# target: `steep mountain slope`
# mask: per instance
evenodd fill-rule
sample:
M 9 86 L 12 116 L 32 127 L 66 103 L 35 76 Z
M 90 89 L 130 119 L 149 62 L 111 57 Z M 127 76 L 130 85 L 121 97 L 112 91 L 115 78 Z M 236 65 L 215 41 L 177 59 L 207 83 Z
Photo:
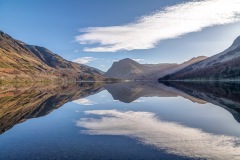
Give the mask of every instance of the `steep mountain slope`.
M 168 75 L 162 78 L 159 79 L 162 80 L 178 80 L 195 79 L 200 80 L 225 79 L 240 79 L 240 36 L 239 36 L 228 49 L 218 54 L 208 58 L 207 59 L 189 66 L 173 74 Z
M 112 67 L 104 74 L 104 76 L 112 78 L 127 79 L 142 79 L 153 80 L 166 75 L 177 71 L 189 65 L 200 61 L 207 58 L 206 57 L 202 56 L 201 56 L 200 57 L 194 58 L 188 61 L 181 64 L 172 63 L 152 64 L 140 64 L 128 58 L 113 63 Z
M 47 49 L 43 47 L 35 46 L 26 44 L 18 40 L 13 39 L 12 37 L 1 31 L 0 32 L 0 81 L 37 81 L 41 79 L 58 79 L 65 78 L 73 80 L 79 80 L 83 79 L 86 80 L 103 79 L 103 77 L 99 71 L 94 68 L 68 61 L 57 55 L 53 53 Z

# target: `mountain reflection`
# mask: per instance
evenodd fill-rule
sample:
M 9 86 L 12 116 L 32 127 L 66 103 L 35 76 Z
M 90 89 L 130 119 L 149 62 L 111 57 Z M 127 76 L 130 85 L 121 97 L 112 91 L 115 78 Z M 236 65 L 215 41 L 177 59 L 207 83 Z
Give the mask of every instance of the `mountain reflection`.
M 104 87 L 112 96 L 115 100 L 121 101 L 125 103 L 130 103 L 135 101 L 141 97 L 175 97 L 180 96 L 187 99 L 191 100 L 193 102 L 202 104 L 207 103 L 211 103 L 221 107 L 225 109 L 231 113 L 236 120 L 240 123 L 240 83 L 225 83 L 227 82 L 222 83 L 218 82 L 218 83 L 214 82 L 210 83 L 190 82 L 167 82 L 163 83 L 145 82 L 140 82 L 136 83 L 126 83 L 106 84 Z
M 80 83 L 68 85 L 51 85 L 35 84 L 31 86 L 4 86 L 0 86 L 0 134 L 11 128 L 15 125 L 31 118 L 35 118 L 46 115 L 56 109 L 68 102 L 72 101 L 75 103 L 83 105 L 97 105 L 97 103 L 87 99 L 88 96 L 95 94 L 105 89 L 111 94 L 114 100 L 118 100 L 125 103 L 138 102 L 144 102 L 138 99 L 144 97 L 175 97 L 180 96 L 190 100 L 193 102 L 202 104 L 211 103 L 224 108 L 229 111 L 238 122 L 240 122 L 240 85 L 237 83 L 194 83 L 174 82 L 162 84 L 161 83 L 145 82 L 139 82 L 137 83 L 133 82 L 131 83 L 117 83 L 113 84 L 91 83 Z
M 205 132 L 195 128 L 191 128 L 183 125 L 171 122 L 166 122 L 161 120 L 156 117 L 154 113 L 148 112 L 140 112 L 130 111 L 124 112 L 116 110 L 92 110 L 90 111 L 85 111 L 85 114 L 89 115 L 90 114 L 100 116 L 100 118 L 82 118 L 78 121 L 76 123 L 77 126 L 86 128 L 86 130 L 82 130 L 82 133 L 93 135 L 118 135 L 131 137 L 137 139 L 143 143 L 148 145 L 152 145 L 160 149 L 166 150 L 168 153 L 195 158 L 201 158 L 221 160 L 232 159 L 232 160 L 240 158 L 239 152 L 240 148 L 239 143 L 240 143 L 240 139 L 237 137 L 220 135 L 216 135 Z
M 80 84 L 62 85 L 49 85 L 35 84 L 31 86 L 25 87 L 18 86 L 16 87 L 9 86 L 1 88 L 0 93 L 0 134 L 11 128 L 16 124 L 24 121 L 28 119 L 33 118 L 40 117 L 45 115 L 60 107 L 66 103 L 75 100 L 86 97 L 97 92 L 101 91 L 101 85 L 96 83 L 78 83 Z
M 148 82 L 131 82 L 129 83 L 122 83 L 108 84 L 104 85 L 104 87 L 112 96 L 114 100 L 118 100 L 125 103 L 130 103 L 135 101 L 141 97 L 174 97 L 181 96 L 190 100 L 194 102 L 201 103 L 205 103 L 207 102 L 193 96 L 191 96 L 183 92 L 172 87 L 169 87 L 165 85 L 160 83 Z
M 239 123 L 240 123 L 240 83 L 238 82 L 210 82 L 206 83 L 202 82 L 165 82 L 164 84 L 168 86 L 174 87 L 176 89 L 180 90 L 185 93 L 189 95 L 203 100 L 216 105 L 222 107 L 230 112 Z

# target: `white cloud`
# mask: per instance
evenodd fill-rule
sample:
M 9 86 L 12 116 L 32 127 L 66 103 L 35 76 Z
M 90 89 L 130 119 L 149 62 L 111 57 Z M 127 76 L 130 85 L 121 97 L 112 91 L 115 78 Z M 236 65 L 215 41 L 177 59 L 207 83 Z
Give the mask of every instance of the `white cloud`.
M 145 61 L 144 60 L 144 59 L 131 59 L 137 62 Z
M 72 101 L 74 103 L 81 105 L 93 105 L 97 103 L 95 102 L 94 102 L 88 99 L 84 98 L 83 98 L 81 99 L 80 99 Z
M 72 52 L 77 53 L 79 52 L 79 50 L 75 50 Z
M 176 38 L 180 36 L 188 33 L 200 31 L 204 28 L 219 25 L 227 24 L 236 22 L 240 20 L 240 0 L 201 0 L 199 1 L 186 2 L 181 4 L 177 4 L 173 6 L 167 7 L 150 15 L 142 16 L 135 22 L 124 25 L 117 26 L 99 27 L 91 27 L 79 30 L 84 33 L 83 34 L 76 36 L 75 40 L 81 44 L 95 44 L 99 45 L 95 47 L 85 48 L 84 51 L 93 52 L 114 52 L 122 50 L 149 49 L 153 48 L 162 40 L 173 38 Z
M 75 59 L 72 61 L 80 64 L 86 64 L 95 60 L 96 60 L 96 58 L 90 57 L 82 57 Z
M 101 116 L 101 118 L 83 118 L 76 122 L 76 125 L 82 127 L 87 128 L 81 132 L 92 135 L 119 135 L 132 137 L 137 139 L 143 143 L 148 145 L 152 145 L 160 149 L 165 150 L 169 153 L 199 159 L 205 159 L 222 160 L 231 159 L 235 160 L 240 158 L 240 148 L 239 144 L 240 138 L 235 137 L 231 136 L 220 135 L 216 135 L 202 131 L 202 130 L 185 126 L 184 125 L 171 122 L 166 122 L 161 120 L 156 117 L 154 113 L 148 112 L 137 112 L 131 111 L 123 112 L 115 110 L 94 110 L 90 111 L 85 111 L 85 114 L 92 114 Z

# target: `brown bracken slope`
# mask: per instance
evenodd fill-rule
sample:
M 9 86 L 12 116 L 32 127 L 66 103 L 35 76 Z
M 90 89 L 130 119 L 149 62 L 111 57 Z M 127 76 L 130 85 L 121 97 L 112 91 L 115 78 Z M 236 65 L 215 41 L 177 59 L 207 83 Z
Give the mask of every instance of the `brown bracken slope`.
M 32 45 L 29 45 L 25 43 L 15 39 L 0 30 L 0 82 L 6 81 L 10 82 L 11 81 L 41 81 L 57 79 L 80 80 L 102 80 L 103 78 L 102 74 L 99 70 L 83 65 L 68 61 L 47 49 L 46 48 Z

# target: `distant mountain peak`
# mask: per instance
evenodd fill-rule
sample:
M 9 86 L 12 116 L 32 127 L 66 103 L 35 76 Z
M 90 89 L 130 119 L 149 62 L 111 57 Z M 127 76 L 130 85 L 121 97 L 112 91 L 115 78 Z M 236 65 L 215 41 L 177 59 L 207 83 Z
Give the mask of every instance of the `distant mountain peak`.
M 171 63 L 148 64 L 141 64 L 129 58 L 126 58 L 113 63 L 113 64 L 109 70 L 104 74 L 106 77 L 124 79 L 149 79 L 153 80 L 170 73 L 174 72 L 183 68 L 184 67 L 202 60 L 207 58 L 204 56 L 200 56 L 192 59 L 186 62 L 181 64 Z
M 194 57 L 187 61 L 186 62 L 199 60 L 203 60 L 209 57 L 205 56 L 196 56 L 198 57 Z
M 191 59 L 190 60 L 198 59 L 209 58 L 206 56 L 196 56 L 198 57 L 194 57 Z
M 133 60 L 129 58 L 125 58 L 121 60 L 119 61 L 133 61 Z
M 129 58 L 127 58 L 114 62 L 112 66 L 115 67 L 119 68 L 120 67 L 124 67 L 125 66 L 126 67 L 127 66 L 131 68 L 131 66 L 138 66 L 142 65 L 137 62 Z
M 123 59 L 116 62 L 118 63 L 137 63 L 137 62 L 129 58 L 125 58 Z
M 183 64 L 191 64 L 197 62 L 199 62 L 208 58 L 209 57 L 203 56 L 197 56 L 199 57 L 194 57 L 187 61 L 183 62 Z

